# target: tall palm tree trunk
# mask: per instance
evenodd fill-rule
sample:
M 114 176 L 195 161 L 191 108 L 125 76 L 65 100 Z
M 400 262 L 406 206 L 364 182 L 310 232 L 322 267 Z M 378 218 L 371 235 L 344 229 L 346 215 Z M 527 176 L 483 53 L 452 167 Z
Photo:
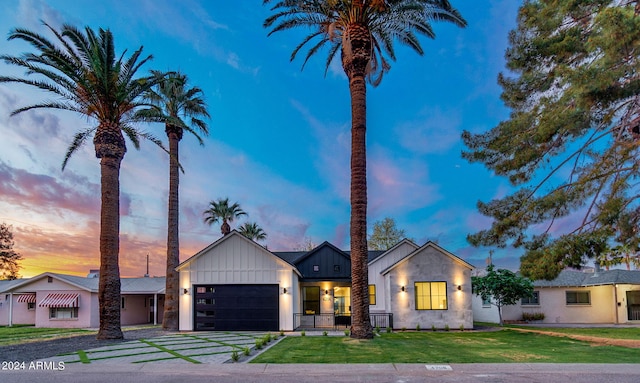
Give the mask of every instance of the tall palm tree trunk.
M 178 312 L 179 300 L 179 275 L 175 268 L 179 265 L 179 169 L 178 165 L 179 143 L 179 135 L 171 131 L 168 126 L 167 131 L 169 146 L 170 160 L 169 173 L 168 225 L 167 247 L 166 270 L 166 282 L 164 308 L 163 322 L 162 326 L 164 330 L 173 331 L 177 331 L 179 326 L 179 316 Z
M 368 285 L 368 252 L 366 230 L 367 232 L 367 186 L 366 153 L 366 67 L 370 57 L 371 38 L 368 29 L 356 24 L 347 28 L 343 45 L 343 66 L 349 79 L 349 84 L 351 100 L 352 126 L 351 166 L 351 207 L 350 238 L 352 277 L 351 301 L 352 305 L 352 318 L 351 337 L 358 339 L 368 339 L 373 338 L 373 331 L 370 323 Z
M 100 127 L 96 133 L 94 140 L 96 155 L 100 159 L 101 177 L 101 220 L 100 243 L 100 268 L 98 297 L 99 299 L 100 325 L 97 339 L 123 339 L 121 328 L 121 285 L 119 267 L 119 196 L 120 192 L 119 181 L 120 165 L 126 151 L 125 141 L 118 126 L 111 127 Z

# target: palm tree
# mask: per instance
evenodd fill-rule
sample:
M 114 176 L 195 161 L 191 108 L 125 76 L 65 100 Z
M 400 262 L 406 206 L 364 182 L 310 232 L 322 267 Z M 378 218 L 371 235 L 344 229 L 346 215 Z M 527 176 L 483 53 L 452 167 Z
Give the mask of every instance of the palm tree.
M 211 225 L 220 221 L 222 222 L 221 227 L 221 232 L 223 236 L 229 234 L 231 230 L 229 222 L 233 222 L 234 219 L 247 214 L 240 208 L 240 204 L 236 203 L 229 205 L 229 198 L 221 198 L 216 201 L 210 201 L 209 208 L 202 213 L 205 215 L 204 222 Z
M 166 75 L 162 81 L 146 93 L 146 98 L 154 107 L 141 111 L 140 115 L 152 121 L 165 121 L 165 131 L 168 137 L 170 158 L 169 163 L 168 231 L 167 240 L 166 279 L 163 324 L 163 330 L 175 331 L 179 329 L 178 315 L 179 297 L 179 275 L 175 268 L 179 265 L 179 143 L 183 136 L 185 130 L 195 136 L 202 146 L 203 142 L 199 134 L 208 135 L 208 126 L 200 117 L 209 118 L 202 90 L 196 86 L 189 89 L 187 76 L 178 72 L 171 72 Z M 151 71 L 159 76 L 161 72 Z
M 76 133 L 62 164 L 63 171 L 72 154 L 93 135 L 96 158 L 100 158 L 101 184 L 100 260 L 99 299 L 100 326 L 97 339 L 123 339 L 120 317 L 119 230 L 119 170 L 126 151 L 125 134 L 138 149 L 140 137 L 147 138 L 161 146 L 160 142 L 151 136 L 136 130 L 131 123 L 136 121 L 135 112 L 141 105 L 141 96 L 161 79 L 155 76 L 134 78 L 139 68 L 153 57 L 149 56 L 140 60 L 142 46 L 127 59 L 122 55 L 118 57 L 115 53 L 113 34 L 108 30 L 100 29 L 97 34 L 87 26 L 83 32 L 72 26 L 64 24 L 59 32 L 45 23 L 44 25 L 57 37 L 53 42 L 41 35 L 25 29 L 13 29 L 9 35 L 9 40 L 19 39 L 31 44 L 38 53 L 25 53 L 20 57 L 4 55 L 0 56 L 4 62 L 26 68 L 26 76 L 41 75 L 36 79 L 1 76 L 0 81 L 26 84 L 56 94 L 60 100 L 43 102 L 14 110 L 12 115 L 39 108 L 50 108 L 74 111 L 95 120 L 98 125 Z
M 266 239 L 267 235 L 261 227 L 257 223 L 253 222 L 246 222 L 238 228 L 239 232 L 246 237 L 254 241 L 258 241 Z
M 393 43 L 395 39 L 422 55 L 423 51 L 415 32 L 430 38 L 435 38 L 430 21 L 447 21 L 463 27 L 467 24 L 457 10 L 453 8 L 447 0 L 282 0 L 275 3 L 272 9 L 276 13 L 265 20 L 264 27 L 271 28 L 270 34 L 299 27 L 314 29 L 292 52 L 290 60 L 294 60 L 300 50 L 310 43 L 303 65 L 323 47 L 328 46 L 325 74 L 336 54 L 340 50 L 342 65 L 349 82 L 352 119 L 351 138 L 351 206 L 350 239 L 352 274 L 352 325 L 351 334 L 353 338 L 366 339 L 374 337 L 370 322 L 368 302 L 367 231 L 366 134 L 366 81 L 375 86 L 379 84 L 384 73 L 391 69 L 385 55 L 395 61 Z M 263 0 L 263 4 L 271 3 L 271 0 Z

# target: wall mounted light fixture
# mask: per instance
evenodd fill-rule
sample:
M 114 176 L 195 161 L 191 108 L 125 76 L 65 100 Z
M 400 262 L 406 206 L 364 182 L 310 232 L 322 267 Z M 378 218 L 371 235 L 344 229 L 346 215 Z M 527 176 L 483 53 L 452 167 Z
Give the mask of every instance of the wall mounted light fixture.
M 183 294 L 186 295 L 188 295 L 189 291 L 189 290 L 188 288 L 184 288 L 183 290 Z
M 462 286 L 460 285 L 458 285 L 457 288 L 457 290 L 460 290 L 458 291 L 462 290 Z
M 401 286 L 401 290 L 400 288 L 401 292 L 405 292 L 406 291 L 405 286 Z
M 287 287 L 283 288 L 283 294 L 287 294 L 287 288 L 285 288 Z
M 328 290 L 325 290 L 324 293 L 326 295 L 328 295 L 329 291 L 328 293 Z

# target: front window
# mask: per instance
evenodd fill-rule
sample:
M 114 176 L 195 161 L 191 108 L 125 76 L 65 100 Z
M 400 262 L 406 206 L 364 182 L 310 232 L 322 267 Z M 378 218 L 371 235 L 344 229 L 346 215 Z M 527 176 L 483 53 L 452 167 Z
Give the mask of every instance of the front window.
M 27 305 L 27 309 L 30 310 L 35 310 L 35 307 L 36 303 L 34 302 L 28 302 Z
M 414 285 L 415 290 L 416 310 L 447 310 L 448 308 L 446 289 L 446 282 L 416 282 Z
M 376 286 L 374 285 L 370 285 L 368 286 L 369 292 L 369 304 L 372 305 L 376 305 Z
M 538 291 L 534 291 L 531 297 L 525 297 L 521 299 L 521 305 L 538 305 L 540 304 L 539 297 L 539 293 Z
M 307 315 L 320 314 L 320 288 L 317 286 L 311 286 L 309 287 L 303 287 L 302 296 L 303 294 L 303 313 Z
M 483 297 L 482 302 L 482 307 L 491 307 L 492 301 L 491 303 L 491 298 L 490 296 L 485 299 Z
M 49 318 L 52 319 L 74 319 L 78 318 L 78 309 L 77 307 L 73 308 L 57 308 L 51 307 L 50 310 L 50 314 Z
M 350 303 L 351 295 L 351 287 L 334 287 L 334 313 L 337 315 L 346 315 L 350 314 L 351 310 L 351 301 Z
M 566 305 L 590 305 L 590 291 L 566 291 Z

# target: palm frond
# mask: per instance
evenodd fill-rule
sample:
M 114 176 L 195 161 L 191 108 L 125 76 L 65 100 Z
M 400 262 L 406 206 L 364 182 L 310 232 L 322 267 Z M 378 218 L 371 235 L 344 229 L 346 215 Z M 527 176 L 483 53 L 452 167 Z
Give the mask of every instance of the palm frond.
M 83 131 L 76 133 L 73 140 L 66 153 L 62 164 L 61 169 L 64 170 L 70 158 L 86 141 L 91 135 L 95 132 L 96 128 L 90 128 Z

